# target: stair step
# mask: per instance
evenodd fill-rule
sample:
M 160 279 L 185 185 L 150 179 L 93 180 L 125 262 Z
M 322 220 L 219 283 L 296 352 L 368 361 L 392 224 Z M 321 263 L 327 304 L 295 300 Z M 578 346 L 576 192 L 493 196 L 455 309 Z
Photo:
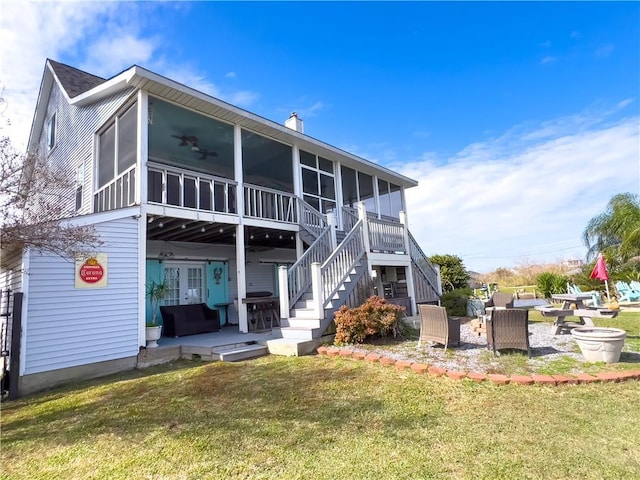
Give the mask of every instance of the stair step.
M 282 327 L 307 328 L 320 328 L 321 324 L 320 320 L 316 318 L 311 319 L 291 317 L 287 319 L 282 319 Z
M 311 340 L 321 335 L 320 328 L 293 327 L 281 327 L 273 330 L 278 330 L 282 338 L 293 339 L 302 339 Z
M 318 318 L 313 308 L 297 308 L 292 310 L 290 314 L 290 318 L 305 319 L 312 320 Z
M 227 347 L 212 349 L 212 353 L 218 354 L 220 361 L 227 362 L 232 362 L 254 358 L 268 354 L 268 349 L 265 345 L 255 344 L 246 344 L 248 345 L 241 346 Z

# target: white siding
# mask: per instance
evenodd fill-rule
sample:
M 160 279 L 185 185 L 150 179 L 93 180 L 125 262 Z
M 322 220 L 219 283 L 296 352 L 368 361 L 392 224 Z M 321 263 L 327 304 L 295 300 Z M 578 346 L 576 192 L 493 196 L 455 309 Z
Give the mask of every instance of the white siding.
M 6 292 L 14 293 L 22 291 L 22 250 L 17 250 L 11 253 L 1 252 L 2 256 L 0 270 L 0 289 L 3 293 L 0 297 L 0 327 L 0 345 L 4 348 L 10 349 L 10 341 L 12 333 L 12 326 L 11 317 L 6 314 L 13 311 L 13 297 Z M 5 358 L 4 361 L 8 362 L 10 358 Z
M 92 212 L 92 199 L 94 180 L 94 136 L 98 129 L 108 121 L 128 99 L 133 90 L 129 89 L 90 105 L 79 107 L 70 105 L 56 83 L 54 82 L 49 102 L 46 107 L 45 126 L 42 130 L 38 143 L 39 151 L 43 158 L 48 158 L 52 165 L 62 166 L 68 174 L 70 179 L 74 180 L 78 166 L 84 163 L 85 179 L 84 177 L 82 207 L 78 214 L 84 214 Z M 55 112 L 57 119 L 56 146 L 48 154 L 47 149 L 46 123 Z M 69 195 L 69 202 L 70 213 L 75 212 L 75 191 Z
M 8 254 L 6 252 L 2 252 L 2 257 L 0 269 L 0 290 L 5 291 L 10 290 L 13 292 L 22 292 L 22 250 L 17 250 Z
M 108 287 L 101 289 L 75 289 L 75 264 L 59 257 L 47 254 L 31 253 L 29 268 L 29 290 L 26 296 L 27 316 L 25 342 L 25 374 L 30 374 L 134 356 L 138 354 L 138 308 L 140 295 L 138 280 L 138 219 L 128 218 L 97 224 L 96 229 L 104 243 L 98 250 L 107 254 Z

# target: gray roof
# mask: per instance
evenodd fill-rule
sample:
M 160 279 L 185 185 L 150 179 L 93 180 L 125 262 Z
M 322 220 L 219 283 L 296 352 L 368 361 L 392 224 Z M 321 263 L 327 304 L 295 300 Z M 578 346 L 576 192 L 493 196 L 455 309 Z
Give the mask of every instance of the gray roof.
M 102 78 L 72 67 L 49 59 L 48 61 L 66 92 L 69 98 L 73 98 L 85 92 L 106 81 L 106 80 Z

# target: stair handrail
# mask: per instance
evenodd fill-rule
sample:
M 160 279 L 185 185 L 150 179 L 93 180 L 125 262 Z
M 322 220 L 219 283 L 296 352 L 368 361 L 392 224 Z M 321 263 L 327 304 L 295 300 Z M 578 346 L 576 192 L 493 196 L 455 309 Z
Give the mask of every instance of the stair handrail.
M 413 236 L 410 231 L 408 232 L 410 256 L 412 260 L 422 275 L 429 283 L 435 292 L 439 295 L 441 295 L 442 291 L 439 291 L 438 272 L 421 248 L 416 240 Z
M 363 236 L 363 221 L 360 219 L 353 227 L 342 242 L 324 262 L 321 266 L 321 273 L 323 297 L 323 307 L 327 306 L 359 261 L 366 253 Z
M 343 230 L 346 232 L 350 231 L 359 219 L 358 210 L 347 206 L 342 206 L 342 214 Z
M 308 249 L 304 253 L 287 271 L 287 285 L 289 305 L 292 306 L 299 300 L 311 284 L 311 263 L 323 263 L 330 255 L 332 250 L 331 241 L 331 226 L 327 226 Z
M 323 214 L 299 197 L 298 199 L 299 211 L 299 224 L 316 238 L 318 238 L 328 226 L 326 215 Z

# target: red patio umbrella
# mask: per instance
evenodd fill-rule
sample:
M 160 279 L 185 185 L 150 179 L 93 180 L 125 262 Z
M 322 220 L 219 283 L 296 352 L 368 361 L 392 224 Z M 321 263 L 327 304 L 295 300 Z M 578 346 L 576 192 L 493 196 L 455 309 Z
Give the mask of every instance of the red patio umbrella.
M 604 258 L 602 253 L 600 253 L 597 259 L 593 270 L 590 276 L 591 279 L 597 279 L 601 280 L 605 282 L 607 296 L 610 302 L 610 296 L 609 292 L 608 283 L 609 277 Z

